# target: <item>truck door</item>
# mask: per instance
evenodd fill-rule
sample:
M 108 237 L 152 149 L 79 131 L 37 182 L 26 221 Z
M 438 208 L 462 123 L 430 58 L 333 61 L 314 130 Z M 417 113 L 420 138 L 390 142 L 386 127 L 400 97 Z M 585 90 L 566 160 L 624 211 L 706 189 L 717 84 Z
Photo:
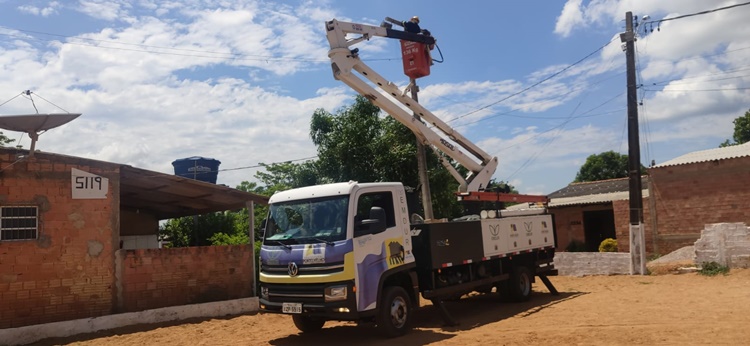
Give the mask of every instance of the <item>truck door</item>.
M 355 214 L 355 233 L 359 221 L 370 219 L 370 212 L 373 207 L 383 208 L 385 212 L 385 219 L 386 229 L 380 232 L 355 236 L 353 241 L 354 255 L 356 265 L 355 282 L 357 289 L 357 303 L 358 311 L 363 311 L 375 308 L 378 294 L 378 286 L 382 274 L 388 270 L 412 261 L 410 242 L 404 233 L 404 226 L 408 232 L 408 225 L 402 226 L 402 209 L 400 205 L 405 199 L 395 199 L 397 192 L 392 190 L 385 190 L 381 189 L 361 189 L 356 197 Z M 410 256 L 406 257 L 408 251 Z

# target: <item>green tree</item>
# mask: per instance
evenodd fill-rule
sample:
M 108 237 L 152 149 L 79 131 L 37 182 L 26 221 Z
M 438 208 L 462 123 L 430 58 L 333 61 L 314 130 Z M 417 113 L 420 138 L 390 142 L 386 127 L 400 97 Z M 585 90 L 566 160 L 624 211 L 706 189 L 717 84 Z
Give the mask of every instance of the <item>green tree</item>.
M 296 163 L 288 162 L 267 164 L 261 163 L 267 172 L 257 171 L 255 177 L 265 185 L 265 188 L 259 188 L 256 186 L 252 186 L 253 191 L 248 190 L 245 192 L 253 192 L 260 193 L 268 189 L 274 190 L 270 193 L 277 191 L 326 183 L 320 174 L 317 162 L 311 160 L 301 163 Z M 239 186 L 238 189 L 243 189 Z
M 334 113 L 319 109 L 315 111 L 311 120 L 310 135 L 314 144 L 318 147 L 318 156 L 317 165 L 322 181 L 337 182 L 353 180 L 361 182 L 395 181 L 403 183 L 405 186 L 419 189 L 419 183 L 416 158 L 416 138 L 410 130 L 391 117 L 381 116 L 380 109 L 362 96 L 357 96 L 353 105 L 341 109 Z M 454 197 L 459 185 L 440 163 L 436 154 L 428 150 L 427 167 L 431 188 L 434 212 L 436 217 L 454 217 L 460 215 L 462 210 Z
M 11 139 L 9 138 L 0 131 L 0 147 L 4 147 L 7 144 L 9 144 L 15 141 L 15 139 Z
M 159 228 L 159 235 L 160 239 L 168 240 L 172 247 L 202 246 L 213 245 L 211 239 L 216 233 L 223 233 L 229 235 L 234 235 L 237 233 L 236 222 L 236 213 L 230 212 L 217 212 L 200 215 L 177 218 L 169 220 Z
M 574 182 L 586 182 L 628 177 L 628 155 L 620 154 L 613 151 L 609 151 L 598 154 L 590 155 L 581 167 L 576 175 Z M 641 174 L 645 173 L 646 168 L 641 164 Z
M 750 110 L 747 110 L 744 115 L 733 120 L 734 128 L 733 139 L 733 143 L 728 139 L 724 142 L 720 144 L 720 147 L 725 147 L 729 146 L 742 144 L 750 141 Z

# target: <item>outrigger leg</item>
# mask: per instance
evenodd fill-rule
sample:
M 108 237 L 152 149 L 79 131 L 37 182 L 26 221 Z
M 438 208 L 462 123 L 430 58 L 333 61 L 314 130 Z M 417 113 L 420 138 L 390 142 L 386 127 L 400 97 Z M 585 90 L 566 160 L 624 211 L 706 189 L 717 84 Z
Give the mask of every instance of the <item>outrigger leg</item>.
M 459 324 L 448 312 L 443 300 L 439 299 L 432 299 L 431 301 L 433 305 L 437 308 L 446 325 L 449 326 L 455 326 Z
M 559 293 L 548 278 L 546 274 L 537 274 L 537 275 L 541 280 L 553 296 L 554 295 L 559 295 Z

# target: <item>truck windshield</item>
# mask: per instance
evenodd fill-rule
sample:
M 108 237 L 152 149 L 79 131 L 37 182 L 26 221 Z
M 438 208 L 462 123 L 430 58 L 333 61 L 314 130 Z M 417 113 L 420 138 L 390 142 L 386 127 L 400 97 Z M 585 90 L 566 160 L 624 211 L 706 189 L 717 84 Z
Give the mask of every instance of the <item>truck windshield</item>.
M 349 196 L 330 197 L 277 203 L 270 205 L 264 240 L 264 244 L 269 245 L 305 243 L 329 242 L 346 239 L 347 212 L 349 201 Z

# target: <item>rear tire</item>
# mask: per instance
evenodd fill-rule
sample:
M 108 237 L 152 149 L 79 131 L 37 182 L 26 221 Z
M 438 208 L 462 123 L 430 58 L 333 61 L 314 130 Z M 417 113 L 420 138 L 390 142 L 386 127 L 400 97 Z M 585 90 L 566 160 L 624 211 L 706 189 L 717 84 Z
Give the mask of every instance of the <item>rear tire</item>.
M 402 287 L 396 286 L 390 286 L 384 291 L 383 298 L 376 319 L 377 326 L 383 333 L 386 337 L 395 337 L 404 335 L 409 331 L 411 319 L 411 302 L 407 293 Z
M 306 333 L 312 333 L 320 331 L 324 325 L 326 321 L 324 319 L 316 318 L 311 317 L 302 315 L 293 315 L 292 317 L 295 325 L 301 332 Z
M 518 266 L 513 268 L 509 279 L 506 283 L 506 288 L 505 293 L 509 295 L 512 301 L 517 302 L 524 302 L 529 300 L 532 292 L 532 283 L 533 277 L 528 267 L 524 266 Z

